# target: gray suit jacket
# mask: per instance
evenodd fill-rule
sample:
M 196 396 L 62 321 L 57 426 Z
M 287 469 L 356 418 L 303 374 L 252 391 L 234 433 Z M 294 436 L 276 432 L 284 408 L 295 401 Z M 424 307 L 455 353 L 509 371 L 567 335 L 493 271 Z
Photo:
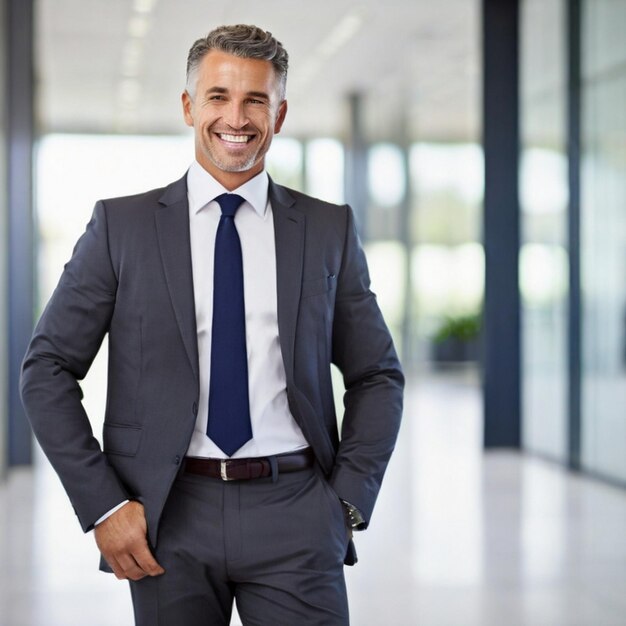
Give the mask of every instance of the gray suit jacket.
M 77 244 L 54 293 L 37 326 L 24 360 L 21 384 L 22 400 L 36 436 L 62 481 L 85 532 L 100 516 L 128 497 L 144 503 L 151 545 L 156 545 L 160 514 L 190 441 L 198 408 L 198 359 L 186 181 L 185 177 L 164 188 L 134 196 L 98 201 L 86 231 Z M 286 374 L 289 407 L 338 496 L 357 506 L 368 521 L 398 432 L 402 408 L 403 378 L 393 344 L 369 285 L 369 277 L 350 208 L 328 204 L 269 182 L 276 242 L 279 336 Z M 101 451 L 82 406 L 79 382 L 86 374 L 106 333 L 110 334 L 107 401 Z M 339 438 L 331 387 L 330 362 L 341 369 L 345 383 L 345 413 Z

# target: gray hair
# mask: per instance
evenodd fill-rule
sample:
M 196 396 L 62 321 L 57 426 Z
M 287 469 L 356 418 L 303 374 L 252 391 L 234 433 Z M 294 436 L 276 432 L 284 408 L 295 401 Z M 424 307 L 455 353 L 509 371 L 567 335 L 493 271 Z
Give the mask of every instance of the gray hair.
M 286 82 L 288 66 L 288 54 L 280 42 L 275 39 L 271 33 L 253 25 L 246 25 L 241 24 L 221 26 L 216 28 L 205 37 L 198 39 L 192 46 L 187 57 L 187 77 L 186 88 L 188 93 L 193 97 L 195 93 L 198 67 L 206 54 L 213 49 L 218 50 L 242 58 L 266 60 L 271 62 L 278 78 L 280 98 L 284 100 L 286 92 Z

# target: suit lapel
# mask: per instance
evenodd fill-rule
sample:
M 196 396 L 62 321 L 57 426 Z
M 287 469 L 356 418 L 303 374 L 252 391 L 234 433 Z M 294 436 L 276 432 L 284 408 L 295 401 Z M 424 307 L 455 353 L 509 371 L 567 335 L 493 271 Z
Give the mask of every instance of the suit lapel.
M 269 192 L 273 215 L 275 234 L 278 311 L 278 322 L 281 351 L 288 380 L 292 379 L 294 367 L 294 355 L 295 335 L 302 279 L 304 248 L 305 215 L 293 208 L 296 200 L 282 187 L 277 185 L 270 179 Z
M 198 353 L 190 242 L 186 176 L 167 187 L 159 201 L 162 206 L 155 214 L 158 241 L 167 285 L 181 335 L 192 369 L 198 376 Z M 278 322 L 281 351 L 286 372 L 290 380 L 293 374 L 295 335 L 302 279 L 304 244 L 305 215 L 293 207 L 295 201 L 285 188 L 277 185 L 270 179 L 269 192 L 274 221 L 277 271 Z
M 159 201 L 163 205 L 155 214 L 155 218 L 159 247 L 168 289 L 183 342 L 194 374 L 198 377 L 198 355 L 195 311 L 189 226 L 189 215 L 186 176 L 168 186 Z

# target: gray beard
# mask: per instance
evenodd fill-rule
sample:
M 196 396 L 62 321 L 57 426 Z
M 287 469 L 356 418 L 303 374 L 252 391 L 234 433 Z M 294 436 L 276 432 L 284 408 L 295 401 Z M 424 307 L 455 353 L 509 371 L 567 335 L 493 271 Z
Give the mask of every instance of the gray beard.
M 226 163 L 216 156 L 211 149 L 207 147 L 207 155 L 213 164 L 220 170 L 225 172 L 236 173 L 248 171 L 255 165 L 257 161 L 258 153 L 256 152 L 252 154 L 244 161 L 240 163 Z

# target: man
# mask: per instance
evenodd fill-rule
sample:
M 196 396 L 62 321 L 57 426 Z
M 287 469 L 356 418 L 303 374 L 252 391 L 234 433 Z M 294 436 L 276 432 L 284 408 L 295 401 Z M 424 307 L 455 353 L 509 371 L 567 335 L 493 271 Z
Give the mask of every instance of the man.
M 130 582 L 137 625 L 228 625 L 234 597 L 244 624 L 290 625 L 349 623 L 342 564 L 355 562 L 351 530 L 366 528 L 397 434 L 401 414 L 403 379 L 392 342 L 374 298 L 350 207 L 331 205 L 276 185 L 264 171 L 264 157 L 286 116 L 287 53 L 271 34 L 253 26 L 220 26 L 191 47 L 182 102 L 185 122 L 194 128 L 196 160 L 181 180 L 142 195 L 100 201 L 34 333 L 23 367 L 22 398 L 35 433 L 64 484 L 85 532 L 94 528 L 103 568 Z M 82 407 L 80 385 L 106 333 L 109 337 L 108 393 L 101 451 Z M 341 368 L 345 383 L 345 412 L 339 437 L 331 390 L 330 362 Z

